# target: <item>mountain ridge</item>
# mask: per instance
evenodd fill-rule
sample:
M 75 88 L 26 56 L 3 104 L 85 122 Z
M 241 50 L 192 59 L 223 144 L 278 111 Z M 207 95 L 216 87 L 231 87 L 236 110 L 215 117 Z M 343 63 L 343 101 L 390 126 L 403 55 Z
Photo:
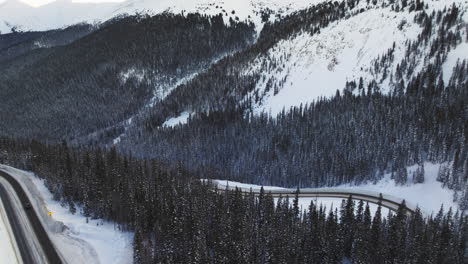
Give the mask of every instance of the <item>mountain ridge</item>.
M 247 0 L 233 1 L 211 0 L 171 1 L 129 0 L 119 3 L 77 3 L 69 1 L 57 1 L 38 7 L 32 7 L 18 0 L 8 0 L 0 4 L 0 35 L 14 31 L 41 31 L 61 28 L 79 23 L 101 23 L 118 16 L 124 15 L 147 14 L 153 15 L 168 11 L 178 14 L 187 12 L 204 14 L 213 16 L 222 13 L 226 23 L 231 19 L 243 21 L 248 20 L 253 22 L 260 27 L 266 19 L 275 19 L 275 16 L 283 16 L 292 12 L 323 1 L 324 0 L 301 0 L 297 1 L 291 0 L 284 1 L 278 0 Z

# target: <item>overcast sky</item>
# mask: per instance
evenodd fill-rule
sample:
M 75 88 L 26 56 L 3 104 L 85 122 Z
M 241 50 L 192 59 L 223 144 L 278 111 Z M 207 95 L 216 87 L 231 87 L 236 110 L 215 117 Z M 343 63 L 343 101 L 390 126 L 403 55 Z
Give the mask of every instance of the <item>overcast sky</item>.
M 21 1 L 29 4 L 33 6 L 38 6 L 46 4 L 52 2 L 56 1 L 54 0 L 19 0 Z M 73 2 L 97 2 L 95 3 L 104 2 L 122 2 L 126 0 L 73 0 Z M 0 3 L 4 2 L 6 0 L 0 0 Z

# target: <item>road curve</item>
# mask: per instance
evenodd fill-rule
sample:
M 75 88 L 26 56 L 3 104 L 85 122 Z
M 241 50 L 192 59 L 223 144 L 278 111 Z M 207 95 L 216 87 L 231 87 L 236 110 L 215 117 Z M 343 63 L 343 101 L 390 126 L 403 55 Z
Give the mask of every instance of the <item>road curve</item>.
M 307 189 L 299 189 L 299 198 L 339 198 L 346 199 L 351 196 L 354 200 L 360 200 L 374 204 L 379 204 L 383 207 L 396 212 L 402 204 L 403 200 L 395 197 L 374 192 L 342 189 L 314 189 L 311 188 Z M 220 191 L 240 189 L 244 193 L 248 193 L 252 192 L 256 195 L 260 195 L 260 189 L 256 188 L 250 188 L 236 187 L 235 184 L 231 186 L 224 185 L 217 181 L 213 181 L 212 184 Z M 272 190 L 265 190 L 265 192 L 275 198 L 290 196 L 288 197 L 294 197 L 297 190 L 293 189 L 276 189 Z M 405 202 L 405 209 L 408 214 L 413 215 L 417 208 Z
M 27 242 L 33 234 L 27 234 L 25 227 L 21 225 L 22 222 L 19 217 L 18 210 L 23 210 L 32 228 L 32 230 L 39 243 L 41 252 L 45 257 L 47 264 L 62 264 L 63 262 L 61 258 L 50 239 L 34 209 L 32 208 L 24 210 L 23 208 L 14 208 L 14 203 L 12 203 L 12 197 L 8 196 L 8 192 L 5 186 L 0 183 L 0 197 L 6 209 L 13 232 L 24 263 L 30 264 L 44 263 L 36 258 L 38 256 L 33 254 L 34 250 L 30 248 L 32 243 Z M 22 205 L 30 205 L 32 204 L 19 183 L 11 176 L 5 172 L 0 170 L 0 177 L 6 180 L 11 186 L 16 194 Z

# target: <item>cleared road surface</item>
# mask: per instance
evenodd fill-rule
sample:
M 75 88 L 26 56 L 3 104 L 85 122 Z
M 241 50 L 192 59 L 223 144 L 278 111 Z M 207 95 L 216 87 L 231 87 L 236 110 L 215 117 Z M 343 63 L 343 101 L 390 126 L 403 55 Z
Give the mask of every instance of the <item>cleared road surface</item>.
M 0 264 L 21 264 L 21 256 L 18 248 L 15 242 L 14 234 L 11 228 L 7 214 L 5 208 L 1 199 L 0 200 Z
M 55 248 L 31 204 L 32 204 L 19 183 L 10 175 L 0 170 L 0 198 L 5 208 L 11 228 L 14 234 L 15 239 L 22 258 L 22 262 L 28 264 L 59 264 L 63 263 L 62 259 Z

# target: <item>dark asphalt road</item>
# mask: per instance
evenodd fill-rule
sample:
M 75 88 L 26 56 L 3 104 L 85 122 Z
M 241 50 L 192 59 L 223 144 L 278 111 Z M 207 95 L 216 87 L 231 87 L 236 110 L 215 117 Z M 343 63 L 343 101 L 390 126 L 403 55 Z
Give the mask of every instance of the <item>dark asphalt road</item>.
M 16 212 L 10 198 L 7 194 L 5 187 L 0 184 L 0 196 L 4 205 L 21 254 L 25 264 L 32 264 L 37 263 L 29 248 L 29 243 L 27 243 L 28 236 L 23 228 Z M 24 210 L 28 218 L 45 255 L 49 264 L 63 264 L 62 260 L 56 250 L 34 209 L 32 208 Z M 19 183 L 10 175 L 0 170 L 0 176 L 9 182 L 19 198 L 23 206 L 26 204 L 32 204 Z

